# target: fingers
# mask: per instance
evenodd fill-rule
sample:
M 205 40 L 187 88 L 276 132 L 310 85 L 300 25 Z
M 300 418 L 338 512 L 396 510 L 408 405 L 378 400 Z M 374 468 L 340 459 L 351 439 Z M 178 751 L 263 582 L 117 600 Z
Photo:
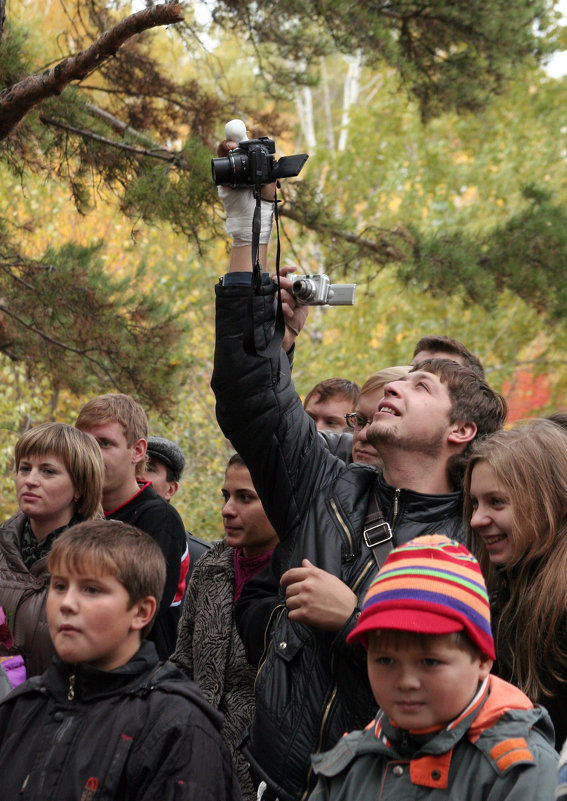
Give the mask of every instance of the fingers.
M 281 576 L 280 583 L 282 586 L 287 587 L 295 583 L 300 582 L 305 580 L 309 574 L 308 569 L 301 567 L 293 568 L 288 570 Z

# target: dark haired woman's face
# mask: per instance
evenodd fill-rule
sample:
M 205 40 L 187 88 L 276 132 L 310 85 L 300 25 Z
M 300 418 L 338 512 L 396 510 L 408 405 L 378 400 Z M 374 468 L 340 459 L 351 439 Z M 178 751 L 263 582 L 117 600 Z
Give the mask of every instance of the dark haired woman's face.
M 222 514 L 226 540 L 227 544 L 236 548 L 242 548 L 245 556 L 255 556 L 273 549 L 278 542 L 278 538 L 265 513 L 261 502 L 256 492 L 247 468 L 240 465 L 232 465 L 226 470 L 224 486 L 221 491 L 224 499 Z
M 75 489 L 71 477 L 63 460 L 53 454 L 30 455 L 20 460 L 16 477 L 17 496 L 20 509 L 32 520 L 46 525 L 50 524 L 53 530 L 69 522 L 75 510 Z
M 470 493 L 473 511 L 471 516 L 470 525 L 478 540 L 485 549 L 492 564 L 497 565 L 505 565 L 510 561 L 512 554 L 512 544 L 509 536 L 512 531 L 512 509 L 509 496 L 500 484 L 492 467 L 485 461 L 475 462 L 471 475 Z

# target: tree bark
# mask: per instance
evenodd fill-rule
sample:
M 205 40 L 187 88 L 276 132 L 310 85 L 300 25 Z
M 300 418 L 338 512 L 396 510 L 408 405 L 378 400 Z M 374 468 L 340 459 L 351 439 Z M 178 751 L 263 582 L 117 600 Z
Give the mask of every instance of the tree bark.
M 151 28 L 178 22 L 183 19 L 180 5 L 176 3 L 166 3 L 145 9 L 129 16 L 107 31 L 90 47 L 74 56 L 66 58 L 56 66 L 39 75 L 32 75 L 0 92 L 0 141 L 7 137 L 13 129 L 30 110 L 46 98 L 60 94 L 71 81 L 83 79 L 116 53 L 123 43 L 134 35 Z M 5 1 L 0 0 L 0 15 Z

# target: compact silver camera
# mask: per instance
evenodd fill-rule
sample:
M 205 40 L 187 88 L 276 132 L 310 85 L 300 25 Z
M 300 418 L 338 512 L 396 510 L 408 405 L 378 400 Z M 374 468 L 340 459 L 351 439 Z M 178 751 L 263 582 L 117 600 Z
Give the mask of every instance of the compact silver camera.
M 353 305 L 355 300 L 356 284 L 331 284 L 328 276 L 324 274 L 298 277 L 292 284 L 292 294 L 298 303 L 304 305 Z

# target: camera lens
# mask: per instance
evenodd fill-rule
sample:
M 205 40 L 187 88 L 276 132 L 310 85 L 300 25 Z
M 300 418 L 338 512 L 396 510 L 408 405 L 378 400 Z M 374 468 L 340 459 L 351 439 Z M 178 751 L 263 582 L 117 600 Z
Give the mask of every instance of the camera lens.
M 213 181 L 217 186 L 222 185 L 241 186 L 248 185 L 248 157 L 246 153 L 236 150 L 229 152 L 228 157 L 212 159 L 211 164 Z
M 313 299 L 316 293 L 314 283 L 308 278 L 302 278 L 294 281 L 292 285 L 292 293 L 296 300 L 307 303 Z

